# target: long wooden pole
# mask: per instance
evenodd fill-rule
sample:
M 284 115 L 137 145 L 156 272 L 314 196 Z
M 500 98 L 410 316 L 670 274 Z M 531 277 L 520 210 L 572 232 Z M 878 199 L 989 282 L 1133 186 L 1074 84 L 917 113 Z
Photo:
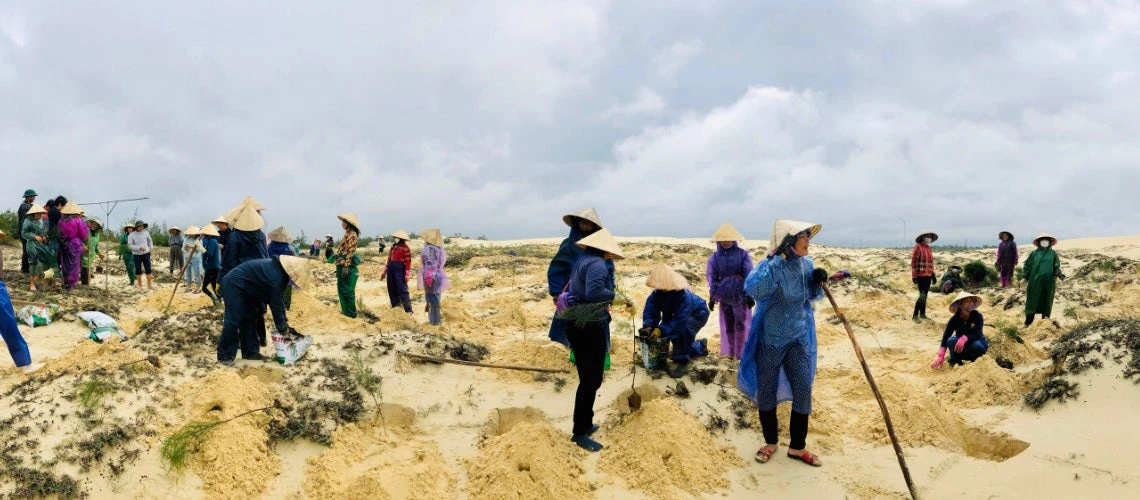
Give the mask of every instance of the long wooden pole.
M 478 367 L 495 368 L 546 373 L 569 373 L 569 369 L 556 369 L 532 367 L 513 365 L 501 365 L 466 361 L 415 354 L 400 350 L 399 355 L 420 360 L 441 363 L 447 363 Z
M 850 339 L 865 376 L 871 388 L 880 408 L 890 438 L 912 500 L 917 500 L 917 492 L 906 463 L 905 458 L 890 417 L 888 409 L 862 353 L 860 346 L 844 314 L 839 307 L 825 282 L 822 287 L 836 314 L 843 324 Z
M 197 251 L 197 246 L 195 246 L 190 253 L 190 254 L 185 260 L 178 278 L 173 288 L 172 293 L 167 305 L 163 308 L 163 314 L 165 314 L 169 308 L 176 294 L 178 287 L 183 280 L 190 261 Z

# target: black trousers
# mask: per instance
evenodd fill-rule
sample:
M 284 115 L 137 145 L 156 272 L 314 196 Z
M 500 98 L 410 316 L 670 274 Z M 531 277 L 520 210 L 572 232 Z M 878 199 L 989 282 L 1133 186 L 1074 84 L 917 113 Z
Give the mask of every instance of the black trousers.
M 593 404 L 603 379 L 606 349 L 606 329 L 607 322 L 592 322 L 580 327 L 575 325 L 573 321 L 569 322 L 568 339 L 574 352 L 576 367 L 579 379 L 579 384 L 576 392 L 573 419 L 573 434 L 579 435 L 588 433 L 593 424 Z
M 219 301 L 218 292 L 218 280 L 220 269 L 210 269 L 204 271 L 202 286 L 202 292 L 211 298 L 215 302 Z
M 917 284 L 919 291 L 919 296 L 915 303 L 914 316 L 926 317 L 926 306 L 928 294 L 931 286 L 934 280 L 934 276 L 929 276 L 925 277 L 917 277 Z
M 90 276 L 89 267 L 85 266 L 81 266 L 80 281 L 82 285 L 87 286 L 90 284 Z
M 22 250 L 21 259 L 21 273 L 25 274 L 29 274 L 29 264 L 28 257 L 26 249 L 26 242 L 21 238 L 21 246 Z

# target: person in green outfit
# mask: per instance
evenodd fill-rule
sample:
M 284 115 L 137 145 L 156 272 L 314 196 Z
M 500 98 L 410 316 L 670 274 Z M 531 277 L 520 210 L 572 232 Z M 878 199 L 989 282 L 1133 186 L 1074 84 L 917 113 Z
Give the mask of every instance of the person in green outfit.
M 81 261 L 81 283 L 85 286 L 90 286 L 91 268 L 96 259 L 104 258 L 104 254 L 100 251 L 99 246 L 102 229 L 101 221 L 96 218 L 91 218 L 86 221 L 89 229 L 87 238 L 84 243 L 85 251 Z
M 1024 267 L 1025 276 L 1027 283 L 1025 312 L 1026 312 L 1025 327 L 1030 326 L 1033 322 L 1036 314 L 1041 314 L 1043 318 L 1050 318 L 1056 287 L 1057 278 L 1064 280 L 1066 276 L 1061 272 L 1059 258 L 1052 247 L 1056 245 L 1057 239 L 1047 233 L 1043 233 L 1032 242 L 1036 248 L 1029 256 Z
M 353 318 L 357 316 L 355 293 L 355 288 L 358 277 L 358 272 L 357 268 L 361 261 L 356 252 L 360 233 L 357 216 L 352 213 L 346 213 L 337 216 L 346 232 L 338 245 L 335 253 L 328 258 L 328 262 L 336 264 L 337 289 L 342 312 L 345 316 Z
M 125 266 L 127 275 L 131 286 L 135 285 L 136 280 L 136 276 L 134 268 L 134 257 L 128 245 L 128 238 L 130 233 L 133 232 L 134 226 L 128 222 L 122 228 L 123 231 L 118 249 L 119 255 Z

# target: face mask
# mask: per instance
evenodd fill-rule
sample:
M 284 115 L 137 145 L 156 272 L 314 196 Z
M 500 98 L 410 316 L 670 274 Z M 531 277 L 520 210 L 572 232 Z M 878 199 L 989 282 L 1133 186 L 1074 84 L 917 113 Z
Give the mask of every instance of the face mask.
M 1040 244 L 1041 247 L 1044 248 L 1049 248 L 1051 244 L 1051 241 L 1047 240 L 1042 240 Z
M 922 243 L 925 244 L 929 245 L 931 242 L 931 238 L 927 237 L 922 239 Z

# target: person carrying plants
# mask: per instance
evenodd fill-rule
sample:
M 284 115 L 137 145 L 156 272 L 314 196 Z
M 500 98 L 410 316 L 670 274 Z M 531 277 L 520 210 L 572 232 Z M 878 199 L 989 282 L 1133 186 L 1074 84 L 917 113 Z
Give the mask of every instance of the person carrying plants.
M 29 210 L 35 205 L 35 200 L 38 195 L 34 189 L 26 189 L 23 195 L 23 201 L 18 209 L 17 216 L 17 223 L 15 236 L 20 237 L 23 231 L 23 222 L 27 219 Z M 26 243 L 21 237 L 21 262 L 20 272 L 24 274 L 29 274 L 29 264 Z
M 943 366 L 948 353 L 951 366 L 961 365 L 965 361 L 972 362 L 986 353 L 988 349 L 988 342 L 983 332 L 984 322 L 982 314 L 976 310 L 982 303 L 981 297 L 964 291 L 959 293 L 949 307 L 952 316 L 948 322 L 941 340 L 939 349 L 931 368 L 937 370 Z
M 1025 278 L 1027 283 L 1025 310 L 1025 327 L 1030 326 L 1033 322 L 1036 314 L 1041 314 L 1043 318 L 1050 318 L 1056 290 L 1056 282 L 1058 278 L 1064 281 L 1065 277 L 1061 270 L 1059 258 L 1053 247 L 1057 242 L 1056 238 L 1046 233 L 1043 233 L 1032 242 L 1036 248 L 1029 256 L 1024 267 Z
M 682 377 L 687 370 L 689 361 L 698 354 L 695 344 L 697 334 L 707 323 L 710 313 L 705 300 L 690 290 L 687 280 L 665 264 L 661 263 L 654 266 L 646 280 L 646 286 L 654 290 L 647 298 L 643 311 L 643 328 L 659 329 L 661 336 L 670 340 L 672 347 L 670 359 L 675 363 L 669 375 L 675 379 Z
M 91 218 L 86 221 L 88 232 L 88 236 L 84 243 L 85 251 L 82 258 L 80 279 L 83 286 L 90 286 L 91 270 L 97 259 L 101 259 L 105 257 L 99 247 L 103 228 L 100 220 L 96 218 Z
M 36 285 L 37 279 L 44 280 L 47 272 L 52 269 L 52 265 L 56 258 L 50 249 L 46 225 L 47 213 L 45 207 L 35 205 L 29 209 L 23 223 L 21 237 L 26 245 L 26 252 L 28 259 L 28 272 L 30 283 L 30 291 L 37 291 Z
M 122 228 L 122 233 L 119 244 L 118 251 L 120 258 L 124 264 L 126 272 L 129 282 L 129 286 L 134 286 L 136 282 L 137 278 L 135 271 L 134 257 L 129 245 L 129 236 L 133 231 L 134 227 L 132 223 L 126 223 Z
M 944 273 L 940 280 L 938 289 L 941 293 L 946 294 L 952 293 L 956 290 L 960 290 L 965 288 L 965 282 L 962 275 L 963 269 L 961 266 L 954 265 L 949 267 L 946 273 Z
M 828 280 L 827 272 L 814 266 L 812 259 L 808 257 L 810 241 L 822 228 L 818 224 L 778 219 L 773 228 L 769 256 L 757 265 L 745 280 L 744 289 L 757 303 L 750 332 L 738 372 L 738 388 L 751 399 L 758 409 L 765 444 L 755 455 L 756 462 L 767 463 L 778 448 L 778 420 L 776 409 L 778 402 L 792 400 L 788 457 L 816 467 L 823 465 L 821 458 L 805 449 L 817 356 L 816 327 L 811 303 L 825 296 L 821 284 Z
M 743 346 L 747 337 L 755 303 L 743 290 L 743 282 L 753 269 L 753 262 L 750 254 L 737 244 L 745 238 L 732 225 L 725 223 L 713 234 L 712 241 L 717 245 L 713 255 L 707 260 L 706 275 L 710 292 L 708 303 L 708 309 L 713 312 L 720 303 L 720 355 L 740 360 L 743 350 Z
M 997 251 L 997 255 L 995 266 L 999 272 L 1001 289 L 1011 287 L 1016 267 L 1019 261 L 1019 252 L 1012 233 L 1007 231 L 1001 231 L 999 235 L 1000 242 Z
M 912 319 L 915 323 L 928 319 L 926 315 L 926 306 L 929 290 L 936 276 L 932 252 L 930 244 L 937 241 L 938 237 L 936 233 L 928 231 L 920 234 L 916 239 L 916 244 L 912 250 L 911 267 L 912 282 L 918 287 L 919 294 L 915 304 Z
M 576 261 L 584 252 L 577 244 L 582 239 L 604 228 L 599 216 L 594 208 L 588 208 L 564 215 L 562 219 L 565 224 L 570 227 L 569 236 L 562 241 L 556 254 L 549 265 L 547 273 L 549 294 L 555 303 L 566 287 L 570 279 L 570 273 Z M 569 347 L 566 321 L 560 318 L 556 313 L 552 320 L 548 335 L 551 340 Z M 614 269 L 613 261 L 605 261 L 610 281 L 610 287 L 615 288 Z
M 429 323 L 437 326 L 442 323 L 441 300 L 442 293 L 450 288 L 450 281 L 444 269 L 447 258 L 447 254 L 443 247 L 443 238 L 439 229 L 433 228 L 423 230 L 420 234 L 425 243 L 420 255 L 421 269 L 417 276 L 418 289 L 424 290 Z
M 310 274 L 306 259 L 290 256 L 276 257 L 250 260 L 237 266 L 225 277 L 221 290 L 225 305 L 223 327 L 217 348 L 217 359 L 220 364 L 232 366 L 240 347 L 242 359 L 255 361 L 270 359 L 260 354 L 258 338 L 264 329 L 264 312 L 267 307 L 271 311 L 276 330 L 283 333 L 289 330 L 284 298 L 285 290 L 291 287 L 305 288 L 308 284 Z
M 346 213 L 337 216 L 345 232 L 340 242 L 337 246 L 336 253 L 327 258 L 328 262 L 335 263 L 336 267 L 337 289 L 342 314 L 353 319 L 357 316 L 355 289 L 358 278 L 358 266 L 361 260 L 357 252 L 360 231 L 357 216 L 353 213 Z
M 392 237 L 395 241 L 389 251 L 385 267 L 381 275 L 381 279 L 385 279 L 391 307 L 402 306 L 404 311 L 409 315 L 413 314 L 408 286 L 411 274 L 412 262 L 411 251 L 407 244 L 410 237 L 405 230 L 401 229 L 393 233 Z

